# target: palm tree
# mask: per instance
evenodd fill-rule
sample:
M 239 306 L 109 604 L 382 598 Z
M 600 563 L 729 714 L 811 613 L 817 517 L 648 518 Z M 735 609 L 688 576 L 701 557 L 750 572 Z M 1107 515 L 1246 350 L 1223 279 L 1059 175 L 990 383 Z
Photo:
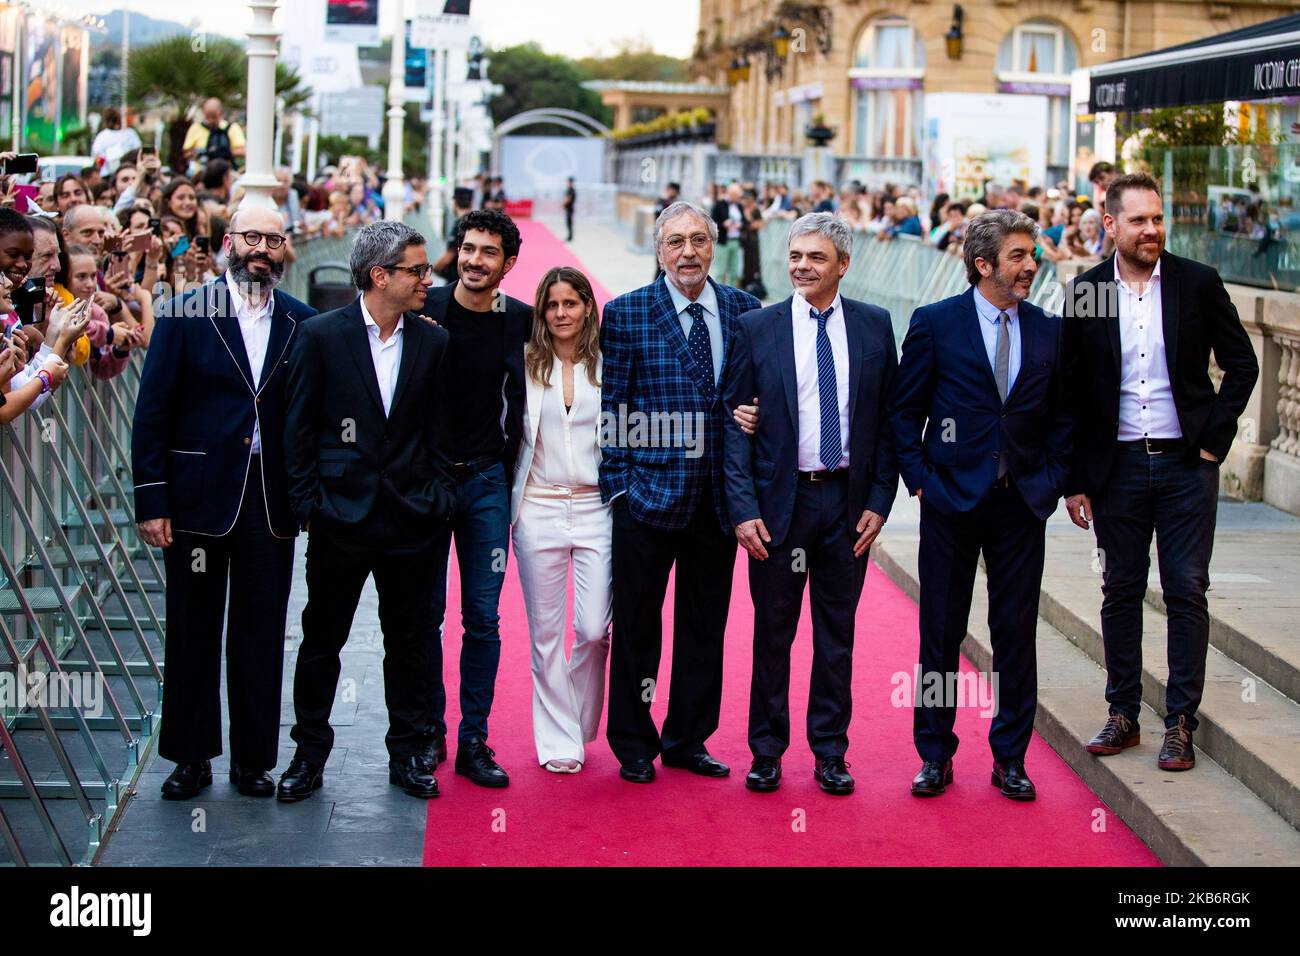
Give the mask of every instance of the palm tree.
M 132 51 L 128 66 L 127 93 L 129 102 L 141 106 L 161 106 L 171 114 L 166 121 L 169 145 L 167 161 L 173 170 L 184 169 L 182 149 L 192 109 L 209 97 L 217 96 L 231 113 L 240 113 L 245 107 L 247 80 L 247 60 L 244 48 L 233 39 L 208 37 L 200 48 L 196 48 L 189 35 L 178 35 Z M 277 64 L 276 91 L 290 109 L 308 101 L 311 94 L 294 67 Z

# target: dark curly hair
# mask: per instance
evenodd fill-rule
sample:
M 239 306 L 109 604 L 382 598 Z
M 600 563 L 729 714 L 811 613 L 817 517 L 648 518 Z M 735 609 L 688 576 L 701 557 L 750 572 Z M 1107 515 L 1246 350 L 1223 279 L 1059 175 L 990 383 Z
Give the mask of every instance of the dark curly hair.
M 518 228 L 510 217 L 498 210 L 473 210 L 461 217 L 456 225 L 455 242 L 457 249 L 461 246 L 468 231 L 479 230 L 498 236 L 501 240 L 504 258 L 509 259 L 517 256 L 522 242 Z

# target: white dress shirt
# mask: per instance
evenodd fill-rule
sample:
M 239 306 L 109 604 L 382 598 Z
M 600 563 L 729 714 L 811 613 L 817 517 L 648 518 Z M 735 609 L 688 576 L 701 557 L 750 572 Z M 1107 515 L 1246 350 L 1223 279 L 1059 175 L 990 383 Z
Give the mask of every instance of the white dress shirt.
M 1121 354 L 1121 366 L 1118 441 L 1130 441 L 1152 438 L 1174 439 L 1182 437 L 1168 369 L 1163 329 L 1162 300 L 1159 260 L 1141 296 L 1120 278 L 1116 256 L 1116 275 Z
M 704 309 L 704 321 L 709 332 L 713 366 L 713 381 L 716 385 L 721 375 L 723 342 L 719 307 L 713 285 L 706 281 L 703 289 L 695 301 Z M 690 330 L 694 320 L 686 311 L 691 302 L 669 279 L 665 278 L 665 282 L 682 328 L 683 335 L 689 343 Z
M 232 303 L 234 307 L 252 376 L 251 387 L 256 393 L 269 345 L 273 299 L 270 294 L 259 309 L 253 311 L 247 298 L 241 295 L 231 275 L 227 270 L 225 277 Z M 252 454 L 260 454 L 260 425 L 256 420 L 250 449 Z
M 577 363 L 573 371 L 573 406 L 567 411 L 563 401 L 563 363 L 555 356 L 551 372 L 550 387 L 541 390 L 541 405 L 538 427 L 527 482 L 531 485 L 589 489 L 598 485 L 598 471 L 601 455 L 597 440 L 601 401 L 600 390 L 589 383 L 585 366 Z
M 797 384 L 798 426 L 797 468 L 801 471 L 820 471 L 827 467 L 821 460 L 821 405 L 816 342 L 819 322 L 810 315 L 811 305 L 796 291 L 792 301 L 793 341 Z M 849 356 L 846 327 L 841 297 L 837 294 L 832 304 L 833 311 L 825 324 L 833 355 L 840 424 L 842 455 L 837 467 L 846 467 L 849 462 Z
M 385 416 L 389 415 L 396 385 L 403 345 L 404 315 L 400 316 L 393 332 L 387 341 L 381 341 L 379 327 L 368 311 L 362 294 L 359 298 L 362 313 L 368 335 L 369 345 Z
M 990 365 L 996 379 L 996 355 L 999 330 L 999 314 L 1004 311 L 1008 314 L 1010 320 L 1008 324 L 1009 352 L 1007 392 L 1009 396 L 1019 373 L 1022 360 L 1022 347 L 1017 305 L 1013 305 L 1006 309 L 1000 309 L 987 300 L 976 286 L 973 290 L 975 306 L 981 321 L 979 325 Z

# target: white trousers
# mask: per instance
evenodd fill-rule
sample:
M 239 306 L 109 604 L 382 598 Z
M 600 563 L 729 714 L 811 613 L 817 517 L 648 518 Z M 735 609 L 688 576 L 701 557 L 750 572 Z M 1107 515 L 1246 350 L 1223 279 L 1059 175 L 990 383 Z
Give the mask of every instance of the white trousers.
M 611 564 L 612 514 L 610 507 L 600 501 L 599 493 L 567 497 L 529 497 L 526 491 L 511 533 L 530 631 L 534 735 L 540 765 L 559 758 L 585 762 L 584 744 L 595 740 L 602 712 L 612 610 Z M 570 563 L 573 569 L 574 604 L 573 615 L 574 639 L 570 658 L 565 661 L 565 617 Z

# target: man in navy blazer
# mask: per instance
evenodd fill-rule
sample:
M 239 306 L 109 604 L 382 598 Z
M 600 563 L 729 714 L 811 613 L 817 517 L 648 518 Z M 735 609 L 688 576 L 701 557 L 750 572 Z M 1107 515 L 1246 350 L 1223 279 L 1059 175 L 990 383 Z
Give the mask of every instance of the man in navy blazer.
M 725 777 L 730 768 L 710 756 L 704 742 L 718 727 L 722 679 L 722 650 L 736 550 L 725 507 L 722 477 L 722 404 L 720 384 L 740 314 L 760 305 L 755 297 L 708 278 L 718 226 L 703 211 L 685 201 L 669 205 L 655 221 L 655 246 L 665 274 L 652 284 L 620 296 L 605 306 L 601 328 L 603 363 L 601 497 L 613 505 L 613 626 L 607 735 L 625 780 L 647 784 L 655 778 L 654 757 L 704 776 Z M 661 614 L 669 573 L 676 566 L 672 678 L 668 709 L 661 736 L 650 715 L 662 648 Z
M 212 782 L 210 759 L 222 752 L 220 683 L 223 619 L 229 597 L 226 646 L 232 782 L 246 795 L 271 796 L 275 785 L 269 773 L 277 761 L 284 636 L 297 524 L 288 501 L 283 451 L 286 365 L 298 324 L 316 311 L 275 288 L 283 274 L 286 245 L 282 218 L 273 209 L 239 209 L 223 242 L 230 263 L 226 275 L 160 305 L 135 408 L 132 447 L 136 515 L 144 541 L 165 551 L 167 625 L 160 754 L 178 765 L 162 786 L 165 799 L 188 799 Z
M 997 709 L 990 728 L 994 783 L 1009 799 L 1032 800 L 1036 792 L 1023 766 L 1036 712 L 1036 621 L 1045 546 L 1045 525 L 1067 483 L 1071 429 L 1063 388 L 1059 320 L 1026 301 L 1036 270 L 1033 253 L 1038 228 L 1026 215 L 998 209 L 972 219 L 963 245 L 970 288 L 964 293 L 915 310 L 904 342 L 894 395 L 892 422 L 901 474 L 909 491 L 921 498 L 919 569 L 920 593 L 920 675 L 914 711 L 914 740 L 924 765 L 911 786 L 915 796 L 940 795 L 953 776 L 960 643 L 965 638 L 978 559 L 982 550 L 989 589 L 989 619 Z
M 793 223 L 789 235 L 789 270 L 795 293 L 783 302 L 741 316 L 726 374 L 723 404 L 731 408 L 757 398 L 762 420 L 752 438 L 732 419 L 725 424 L 725 474 L 728 511 L 739 542 L 750 555 L 749 584 L 755 609 L 754 652 L 749 715 L 749 742 L 754 758 L 745 786 L 761 793 L 779 788 L 782 755 L 789 745 L 790 649 L 795 638 L 806 580 L 810 579 L 813 632 L 813 662 L 806 737 L 816 759 L 814 775 L 826 793 L 851 794 L 855 785 L 845 763 L 850 716 L 854 620 L 866 570 L 868 550 L 889 514 L 897 488 L 898 472 L 887 413 L 897 362 L 890 315 L 885 310 L 840 296 L 838 286 L 850 263 L 852 232 L 845 221 L 829 213 L 812 213 Z

